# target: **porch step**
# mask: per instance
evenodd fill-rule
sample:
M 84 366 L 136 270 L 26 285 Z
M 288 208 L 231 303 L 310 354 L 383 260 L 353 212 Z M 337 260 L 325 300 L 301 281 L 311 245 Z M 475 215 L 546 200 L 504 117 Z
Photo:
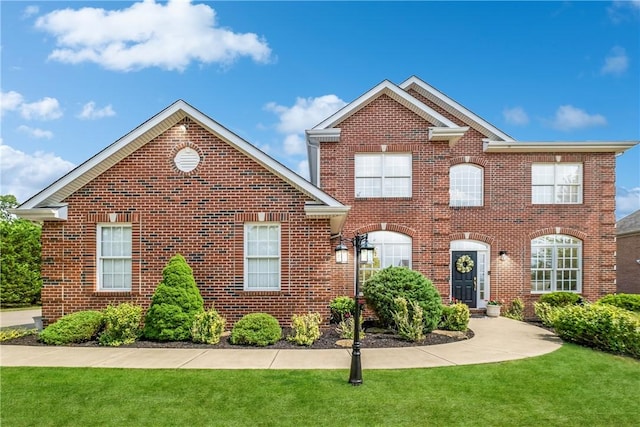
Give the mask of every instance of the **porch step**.
M 485 317 L 486 315 L 486 308 L 471 308 L 469 309 L 471 317 Z

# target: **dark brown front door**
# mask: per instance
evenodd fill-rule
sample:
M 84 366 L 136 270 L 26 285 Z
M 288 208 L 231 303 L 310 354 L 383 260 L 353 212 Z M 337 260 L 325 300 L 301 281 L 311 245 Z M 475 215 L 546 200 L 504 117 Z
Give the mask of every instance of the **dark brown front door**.
M 464 303 L 471 308 L 477 308 L 477 252 L 473 251 L 453 251 L 451 264 L 452 272 L 452 297 L 458 301 Z

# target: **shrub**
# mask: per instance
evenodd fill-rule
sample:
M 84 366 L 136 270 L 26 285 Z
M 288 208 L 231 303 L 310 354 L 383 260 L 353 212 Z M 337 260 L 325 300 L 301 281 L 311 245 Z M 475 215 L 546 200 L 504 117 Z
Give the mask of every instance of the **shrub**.
M 215 344 L 219 343 L 221 336 L 224 331 L 226 324 L 226 319 L 219 314 L 213 307 L 208 311 L 196 314 L 191 329 L 192 340 L 197 343 Z
M 66 315 L 62 317 L 57 321 L 46 328 L 39 334 L 39 340 L 47 344 L 62 345 L 72 343 L 78 343 L 88 341 L 94 339 L 98 334 L 102 328 L 104 320 L 104 316 L 102 312 L 89 310 L 87 311 L 81 311 Z
M 555 307 L 548 303 L 542 302 L 534 302 L 534 309 L 536 316 L 540 318 L 543 324 L 548 327 L 553 327 L 554 320 L 560 307 Z
M 578 294 L 570 292 L 553 292 L 548 294 L 544 294 L 540 297 L 539 302 L 543 303 L 547 303 L 553 307 L 558 307 L 570 305 L 576 305 L 582 303 L 582 297 Z
M 178 254 L 172 258 L 162 272 L 163 278 L 156 289 L 152 299 L 151 305 L 145 318 L 144 336 L 151 340 L 166 341 L 183 341 L 191 339 L 191 328 L 196 314 L 204 312 L 204 304 L 190 267 L 182 255 Z
M 18 338 L 25 336 L 32 335 L 36 335 L 38 330 L 34 329 L 15 328 L 10 328 L 8 329 L 0 329 L 0 342 L 1 342 Z
M 346 296 L 338 296 L 331 301 L 329 306 L 331 313 L 331 322 L 338 323 L 343 320 L 347 314 L 354 315 L 355 311 L 355 302 L 353 298 Z
M 292 317 L 292 327 L 294 334 L 287 337 L 288 340 L 300 345 L 310 346 L 311 345 L 320 338 L 321 334 L 320 327 L 321 321 L 321 317 L 319 313 L 307 313 L 309 314 L 299 315 L 294 314 Z
M 503 315 L 506 317 L 517 320 L 522 321 L 524 320 L 524 310 L 525 306 L 523 301 L 519 298 L 515 298 L 511 303 L 509 309 L 505 311 Z
M 607 304 L 611 305 L 631 311 L 638 313 L 640 313 L 640 294 L 630 294 L 621 293 L 615 294 L 606 295 L 596 302 L 602 304 Z
M 363 286 L 363 292 L 368 304 L 375 312 L 383 326 L 393 327 L 393 313 L 395 309 L 394 298 L 403 297 L 409 302 L 417 302 L 423 310 L 424 320 L 424 332 L 428 333 L 435 329 L 440 321 L 442 312 L 442 304 L 440 295 L 431 282 L 419 272 L 402 267 L 389 267 L 375 273 Z
M 118 346 L 135 342 L 141 334 L 141 329 L 140 325 L 142 317 L 142 307 L 127 303 L 123 303 L 117 306 L 108 306 L 104 311 L 104 330 L 99 337 L 99 344 L 107 346 Z
M 416 301 L 411 301 L 411 310 L 409 310 L 408 304 L 406 299 L 402 297 L 399 297 L 394 299 L 396 309 L 393 313 L 394 322 L 398 333 L 402 339 L 413 342 L 424 340 L 425 336 L 423 330 L 423 311 L 420 305 Z
M 640 317 L 627 310 L 607 304 L 589 304 L 582 306 L 567 306 L 558 309 L 553 324 L 555 331 L 562 339 L 584 345 L 615 353 L 630 355 L 636 358 L 640 358 Z
M 439 327 L 444 330 L 455 331 L 467 331 L 470 317 L 470 311 L 468 305 L 461 303 L 455 303 L 453 304 L 443 306 L 443 311 L 441 321 Z
M 339 334 L 340 338 L 345 339 L 349 339 L 353 340 L 355 333 L 355 321 L 354 323 L 355 316 L 347 315 L 343 320 L 339 322 L 335 330 Z M 360 320 L 360 328 L 359 337 L 361 341 L 365 336 L 364 330 L 362 327 L 363 322 L 363 318 L 361 315 Z
M 235 324 L 232 330 L 230 340 L 232 344 L 266 346 L 274 343 L 281 339 L 282 335 L 282 330 L 276 318 L 266 313 L 252 313 L 246 315 Z

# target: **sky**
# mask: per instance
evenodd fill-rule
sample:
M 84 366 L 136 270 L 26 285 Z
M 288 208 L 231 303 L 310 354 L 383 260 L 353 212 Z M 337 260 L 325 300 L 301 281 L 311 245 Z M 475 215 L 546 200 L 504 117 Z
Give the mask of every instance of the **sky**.
M 640 141 L 640 0 L 597 2 L 483 2 L 301 2 L 105 1 L 0 1 L 0 6 L 0 107 L 0 194 L 14 194 L 21 203 L 176 101 L 180 98 L 304 177 L 308 176 L 304 132 L 384 80 L 398 84 L 415 75 L 516 139 L 523 141 Z M 640 145 L 616 158 L 617 219 L 640 209 Z

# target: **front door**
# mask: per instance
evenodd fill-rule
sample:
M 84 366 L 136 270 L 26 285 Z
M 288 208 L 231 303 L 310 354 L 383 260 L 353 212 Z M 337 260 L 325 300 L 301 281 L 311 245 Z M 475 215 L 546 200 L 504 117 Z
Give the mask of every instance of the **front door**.
M 477 308 L 477 252 L 473 251 L 453 251 L 451 264 L 452 272 L 452 297 L 472 308 Z

